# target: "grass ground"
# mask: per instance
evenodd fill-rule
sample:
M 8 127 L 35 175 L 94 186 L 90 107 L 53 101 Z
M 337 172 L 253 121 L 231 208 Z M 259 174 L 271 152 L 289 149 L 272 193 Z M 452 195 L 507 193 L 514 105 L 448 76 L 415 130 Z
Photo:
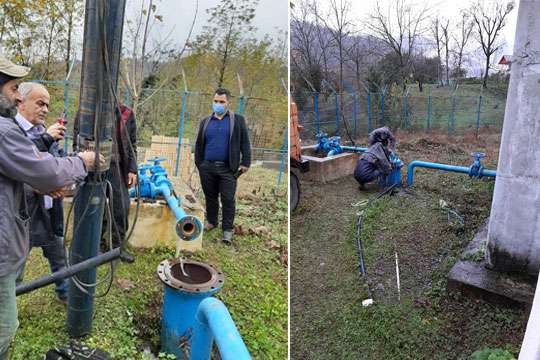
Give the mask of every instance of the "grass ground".
M 237 223 L 239 232 L 232 247 L 221 245 L 220 231 L 216 230 L 205 235 L 203 251 L 196 254 L 192 258 L 210 263 L 222 270 L 226 276 L 224 288 L 217 296 L 226 304 L 252 356 L 257 359 L 284 359 L 287 355 L 287 208 L 286 182 L 276 189 L 277 172 L 259 168 L 254 168 L 240 179 L 237 206 Z M 85 344 L 101 348 L 111 353 L 114 359 L 152 359 L 143 353 L 144 348 L 158 349 L 162 292 L 162 286 L 156 275 L 157 265 L 164 259 L 174 257 L 174 243 L 171 248 L 165 248 L 134 251 L 136 260 L 134 264 L 121 264 L 116 274 L 112 289 L 107 296 L 96 299 L 92 335 L 84 339 Z M 20 326 L 13 347 L 13 359 L 27 360 L 40 359 L 47 350 L 68 340 L 65 328 L 66 308 L 56 301 L 52 286 L 18 297 L 18 303 Z M 48 273 L 48 267 L 39 249 L 34 249 L 27 264 L 26 280 Z M 99 272 L 102 276 L 108 268 L 101 267 Z
M 446 291 L 446 275 L 476 231 L 488 217 L 494 181 L 472 180 L 463 175 L 421 169 L 416 171 L 414 187 L 397 195 L 382 198 L 366 211 L 362 233 L 366 254 L 368 280 L 362 279 L 358 271 L 358 259 L 355 244 L 356 202 L 376 196 L 376 189 L 361 193 L 352 177 L 322 185 L 303 183 L 301 203 L 291 219 L 291 359 L 469 359 L 475 351 L 485 348 L 502 348 L 516 356 L 525 328 L 528 311 L 497 306 L 464 297 Z M 471 139 L 446 137 L 441 135 L 424 138 L 400 133 L 398 153 L 405 163 L 415 159 L 455 164 L 471 164 L 469 151 L 484 150 L 488 155 L 484 167 L 496 168 L 498 137 L 489 135 L 473 145 Z M 449 220 L 448 213 L 440 208 L 441 199 L 464 218 L 464 225 Z M 402 295 L 398 301 L 394 253 L 398 253 Z M 375 306 L 363 307 L 360 302 L 368 297 L 367 284 L 374 293 Z

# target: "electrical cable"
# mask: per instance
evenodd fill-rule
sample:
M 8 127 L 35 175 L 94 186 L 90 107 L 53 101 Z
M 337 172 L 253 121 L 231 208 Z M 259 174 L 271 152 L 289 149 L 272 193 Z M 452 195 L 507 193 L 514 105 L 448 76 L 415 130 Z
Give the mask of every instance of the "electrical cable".
M 102 112 L 103 96 L 103 70 L 98 61 L 96 81 L 96 106 L 94 116 L 94 123 L 93 136 L 95 145 L 94 172 L 92 172 L 92 182 L 101 183 L 102 182 L 102 173 L 100 170 L 100 164 L 99 157 L 101 145 L 101 129 L 98 125 L 100 116 Z M 102 283 L 110 278 L 109 287 L 106 291 L 107 293 L 112 283 L 112 279 L 113 275 L 112 270 L 112 262 L 111 265 L 111 271 L 102 279 L 92 284 L 83 283 L 75 274 L 71 279 L 76 286 L 84 293 L 89 294 L 85 288 L 95 287 Z M 104 15 L 105 9 L 99 5 L 104 5 L 100 2 L 98 2 L 96 8 L 97 15 L 96 18 L 96 27 L 100 30 L 99 23 L 104 23 Z M 65 232 L 66 235 L 71 213 L 77 197 L 74 197 L 70 210 L 69 210 Z M 89 203 L 88 202 L 80 218 L 80 220 L 84 218 L 89 207 Z M 80 221 L 74 229 L 73 234 L 77 233 L 79 226 L 83 223 Z M 67 266 L 72 255 L 70 246 L 69 256 L 66 256 Z M 106 198 L 105 191 L 106 190 L 102 189 L 104 198 Z M 107 205 L 107 214 L 110 214 L 110 209 Z M 109 205 L 108 201 L 106 204 Z
M 114 99 L 114 103 L 116 106 L 117 116 L 121 116 L 121 109 L 115 87 L 112 80 L 112 76 L 108 59 L 108 50 L 106 46 L 107 39 L 106 36 L 106 31 L 102 31 L 103 36 L 102 41 L 104 45 L 104 63 L 106 72 L 109 82 L 109 87 Z M 137 203 L 134 218 L 131 227 L 128 231 L 127 234 L 120 245 L 123 249 L 125 247 L 132 235 L 138 219 L 140 204 L 142 200 L 140 194 L 140 186 L 138 177 L 138 173 L 136 170 L 137 196 Z M 137 153 L 134 148 L 126 126 L 121 126 L 119 130 L 123 131 L 129 147 L 132 156 L 136 162 L 137 157 Z M 118 160 L 115 163 L 118 173 L 119 178 L 121 178 L 121 171 Z M 115 121 L 113 129 L 115 134 L 117 133 L 115 128 L 119 121 Z M 120 195 L 125 197 L 125 192 Z M 122 204 L 127 203 L 124 200 Z M 128 196 L 128 203 L 129 201 L 129 194 Z
M 381 192 L 376 196 L 370 199 L 363 209 L 359 212 L 356 224 L 356 241 L 357 251 L 359 258 L 358 268 L 360 275 L 364 278 L 366 282 L 369 300 L 373 300 L 372 293 L 367 276 L 367 273 L 364 254 L 365 252 L 362 239 L 361 238 L 361 233 L 364 216 L 364 213 L 372 206 L 374 202 L 381 198 L 383 196 L 391 192 L 399 184 L 394 184 Z M 373 302 L 365 303 L 369 305 Z

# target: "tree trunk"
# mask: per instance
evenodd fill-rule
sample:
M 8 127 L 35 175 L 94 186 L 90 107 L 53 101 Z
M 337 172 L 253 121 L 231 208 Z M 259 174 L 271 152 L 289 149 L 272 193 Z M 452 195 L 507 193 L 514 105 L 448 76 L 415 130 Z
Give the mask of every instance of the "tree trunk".
M 490 61 L 490 56 L 487 56 L 486 59 L 485 70 L 483 80 L 483 85 L 482 83 L 483 88 L 487 88 L 488 73 Z

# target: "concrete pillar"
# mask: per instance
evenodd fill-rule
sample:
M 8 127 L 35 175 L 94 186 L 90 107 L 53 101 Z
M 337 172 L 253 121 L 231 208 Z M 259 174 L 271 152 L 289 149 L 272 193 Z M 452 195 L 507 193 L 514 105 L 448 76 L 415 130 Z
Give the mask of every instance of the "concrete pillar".
M 537 285 L 534 300 L 522 345 L 519 356 L 519 360 L 540 359 L 540 330 L 539 332 L 540 324 L 540 276 L 539 281 Z
M 508 92 L 496 180 L 488 231 L 487 263 L 497 271 L 521 271 L 536 276 L 540 268 L 540 16 L 540 1 L 528 0 L 520 0 L 509 88 Z

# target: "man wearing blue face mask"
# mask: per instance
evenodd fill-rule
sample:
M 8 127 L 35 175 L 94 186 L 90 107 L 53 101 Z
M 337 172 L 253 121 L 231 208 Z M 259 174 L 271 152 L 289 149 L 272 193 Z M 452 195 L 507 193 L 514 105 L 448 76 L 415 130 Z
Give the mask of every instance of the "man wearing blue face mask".
M 230 91 L 219 87 L 215 92 L 213 100 L 213 114 L 203 119 L 200 124 L 195 147 L 195 163 L 199 171 L 202 188 L 205 195 L 207 223 L 204 228 L 207 232 L 218 226 L 219 197 L 221 201 L 222 213 L 222 226 L 223 234 L 222 239 L 224 243 L 230 245 L 233 237 L 235 209 L 235 198 L 237 178 L 249 169 L 251 161 L 251 148 L 246 124 L 243 116 L 236 114 L 229 110 L 230 98 Z

